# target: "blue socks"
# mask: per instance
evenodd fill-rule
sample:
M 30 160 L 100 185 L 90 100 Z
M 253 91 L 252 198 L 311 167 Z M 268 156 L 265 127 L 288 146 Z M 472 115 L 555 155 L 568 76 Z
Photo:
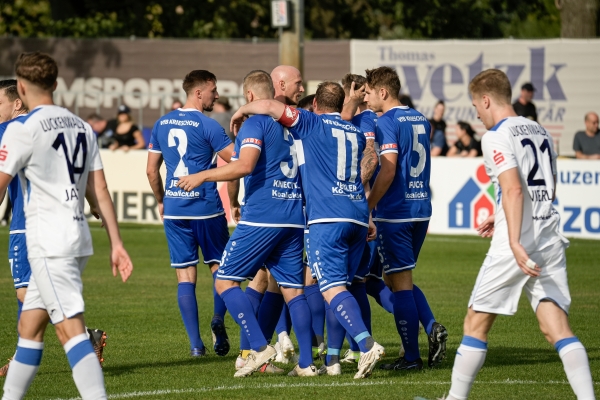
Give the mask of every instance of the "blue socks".
M 405 359 L 408 361 L 413 361 L 420 357 L 418 343 L 419 317 L 412 289 L 402 291 L 394 292 L 394 316 L 397 329 L 402 341 L 405 351 Z
M 263 294 L 247 286 L 245 293 L 247 297 L 251 304 L 254 311 L 254 315 L 257 316 L 258 312 L 263 296 Z M 242 334 L 240 336 L 240 350 L 250 350 L 250 344 L 246 335 Z
M 335 317 L 344 328 L 358 344 L 361 352 L 368 352 L 373 345 L 373 340 L 364 323 L 361 316 L 359 306 L 356 300 L 349 291 L 344 291 L 338 294 L 330 301 L 330 310 L 335 316 Z
M 258 319 L 263 335 L 270 344 L 278 319 L 273 318 L 273 316 L 281 315 L 285 302 L 282 294 L 266 291 L 260 306 L 258 313 Z
M 393 313 L 393 294 L 389 288 L 385 284 L 383 280 L 377 279 L 367 279 L 366 286 L 367 294 L 374 298 L 379 305 L 383 308 L 389 313 Z
M 304 291 L 308 305 L 310 309 L 312 317 L 312 327 L 313 333 L 316 339 L 314 345 L 317 346 L 324 341 L 325 310 L 325 305 L 323 297 L 319 289 L 318 283 L 313 285 L 305 286 Z
M 431 332 L 433 323 L 436 322 L 431 309 L 424 294 L 419 287 L 413 284 L 413 295 L 416 306 L 418 311 L 419 319 L 421 323 L 424 327 L 428 336 Z
M 253 310 L 251 303 L 239 286 L 235 286 L 221 293 L 221 297 L 225 303 L 231 315 L 236 322 L 242 329 L 242 334 L 246 334 L 250 344 L 251 350 L 260 351 L 267 345 L 266 339 L 265 339 Z
M 332 310 L 329 304 L 324 301 L 324 306 L 326 313 L 327 335 L 327 346 L 326 365 L 329 366 L 339 362 L 340 351 L 342 347 L 346 331 L 337 319 Z
M 199 331 L 199 324 L 198 309 L 195 290 L 196 285 L 189 282 L 182 282 L 178 284 L 178 301 L 180 312 L 190 341 L 191 349 L 204 347 L 203 341 L 201 339 Z
M 288 306 L 295 330 L 300 352 L 299 357 L 299 364 L 300 368 L 306 368 L 312 364 L 312 330 L 311 311 L 309 307 L 304 294 L 301 294 L 292 299 L 288 304 Z
M 278 335 L 282 332 L 287 332 L 289 335 L 291 332 L 292 322 L 287 304 L 284 306 L 282 311 L 278 322 L 277 323 L 275 330 Z
M 219 317 L 223 322 L 226 312 L 227 312 L 227 308 L 221 297 L 217 294 L 214 283 L 216 279 L 217 270 L 212 274 L 213 278 L 213 290 L 214 308 L 213 317 Z
M 360 308 L 362 318 L 369 333 L 372 333 L 371 326 L 371 311 L 370 306 L 367 295 L 366 288 L 366 284 L 363 282 L 353 282 L 349 288 L 349 292 L 353 295 L 357 302 Z M 359 346 L 347 332 L 346 337 L 350 345 L 350 349 L 353 351 L 359 351 Z

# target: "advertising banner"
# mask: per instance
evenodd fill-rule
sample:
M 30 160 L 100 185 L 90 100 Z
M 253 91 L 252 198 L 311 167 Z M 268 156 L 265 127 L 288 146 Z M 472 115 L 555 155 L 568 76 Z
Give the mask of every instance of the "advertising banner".
M 600 75 L 596 72 L 600 61 L 600 40 L 594 39 L 588 40 L 553 39 L 549 40 L 503 40 L 469 41 L 464 40 L 416 41 L 399 40 L 385 41 L 351 40 L 351 68 L 353 73 L 364 74 L 364 70 L 386 65 L 395 68 L 399 74 L 403 92 L 410 95 L 417 109 L 427 117 L 431 117 L 435 103 L 443 99 L 447 105 L 445 119 L 448 123 L 448 134 L 452 140 L 455 123 L 461 120 L 472 124 L 481 134 L 485 129 L 479 122 L 468 92 L 468 85 L 472 78 L 485 69 L 496 68 L 505 71 L 512 85 L 514 102 L 519 97 L 522 84 L 529 82 L 535 87 L 533 102 L 537 108 L 538 120 L 552 135 L 560 155 L 575 155 L 572 149 L 574 133 L 584 129 L 584 115 L 591 110 L 600 113 L 600 98 L 596 90 L 600 85 Z
M 496 196 L 494 186 L 485 172 L 482 158 L 456 159 L 439 157 L 432 159 L 431 182 L 433 214 L 429 228 L 429 233 L 450 234 L 476 234 L 477 227 L 495 210 Z M 600 190 L 600 161 L 557 159 L 558 170 L 555 206 L 561 216 L 561 232 L 568 237 L 600 239 L 600 201 L 598 197 Z

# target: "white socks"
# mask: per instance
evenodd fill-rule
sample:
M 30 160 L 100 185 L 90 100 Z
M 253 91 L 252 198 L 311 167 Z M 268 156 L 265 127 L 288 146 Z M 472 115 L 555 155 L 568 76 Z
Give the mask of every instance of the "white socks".
M 101 367 L 87 334 L 83 333 L 72 338 L 63 346 L 70 364 L 74 381 L 83 400 L 107 400 L 104 384 L 104 381 Z
M 594 389 L 586 350 L 576 337 L 572 337 L 558 341 L 555 346 L 563 363 L 564 368 L 569 382 L 578 400 L 595 400 Z
M 447 400 L 462 400 L 467 399 L 474 381 L 479 371 L 484 363 L 487 352 L 487 343 L 475 338 L 468 336 L 464 336 L 461 344 L 458 349 L 452 372 L 452 382 L 450 391 Z
M 30 340 L 19 338 L 15 358 L 11 361 L 4 386 L 4 392 L 2 400 L 19 400 L 24 397 L 38 370 L 41 360 L 44 344 L 43 342 L 37 342 Z

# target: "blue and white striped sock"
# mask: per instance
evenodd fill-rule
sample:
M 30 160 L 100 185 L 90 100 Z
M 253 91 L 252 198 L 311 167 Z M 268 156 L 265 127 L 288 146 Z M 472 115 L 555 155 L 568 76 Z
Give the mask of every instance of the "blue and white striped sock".
M 578 400 L 591 400 L 595 399 L 594 389 L 587 353 L 584 347 L 577 337 L 571 337 L 560 340 L 555 344 L 555 348 L 559 354 L 562 361 L 569 382 Z
M 10 400 L 15 400 L 22 399 L 25 395 L 39 368 L 42 356 L 44 346 L 44 342 L 38 342 L 21 338 L 19 337 L 16 354 L 10 364 L 4 387 L 4 392 L 3 399 Z
M 101 367 L 87 334 L 83 333 L 70 339 L 63 347 L 72 370 L 72 375 L 81 397 L 85 400 L 104 400 L 107 398 L 105 389 L 103 376 Z
M 461 344 L 457 350 L 457 354 L 455 360 L 452 372 L 452 383 L 448 399 L 462 400 L 467 399 L 473 383 L 479 371 L 484 363 L 487 352 L 487 342 L 465 335 L 462 340 Z

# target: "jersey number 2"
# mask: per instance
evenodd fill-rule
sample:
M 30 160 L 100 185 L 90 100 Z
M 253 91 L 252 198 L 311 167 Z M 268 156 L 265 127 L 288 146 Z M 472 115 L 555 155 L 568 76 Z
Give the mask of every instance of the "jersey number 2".
M 188 168 L 184 163 L 183 158 L 187 150 L 188 141 L 186 132 L 182 129 L 173 128 L 169 131 L 168 136 L 168 146 L 171 147 L 177 146 L 177 150 L 179 154 L 180 158 L 179 162 L 173 174 L 174 177 L 186 176 L 189 175 Z M 174 138 L 177 138 L 179 142 L 178 146 Z
M 85 169 L 87 154 L 87 143 L 85 133 L 81 132 L 77 133 L 76 145 L 71 159 L 70 157 L 66 143 L 64 133 L 59 133 L 52 146 L 57 151 L 61 146 L 63 149 L 69 174 L 71 184 L 75 184 L 75 174 L 83 174 Z M 81 166 L 76 166 L 74 165 L 81 149 L 82 153 Z
M 546 186 L 545 179 L 535 179 L 535 175 L 536 175 L 539 168 L 537 150 L 534 142 L 530 139 L 527 138 L 520 141 L 523 147 L 530 146 L 533 152 L 534 158 L 534 163 L 527 177 L 528 186 Z M 550 162 L 550 166 L 552 170 L 552 156 L 550 151 L 550 147 L 549 143 L 546 138 L 542 143 L 539 149 L 543 153 L 548 149 L 548 155 Z

